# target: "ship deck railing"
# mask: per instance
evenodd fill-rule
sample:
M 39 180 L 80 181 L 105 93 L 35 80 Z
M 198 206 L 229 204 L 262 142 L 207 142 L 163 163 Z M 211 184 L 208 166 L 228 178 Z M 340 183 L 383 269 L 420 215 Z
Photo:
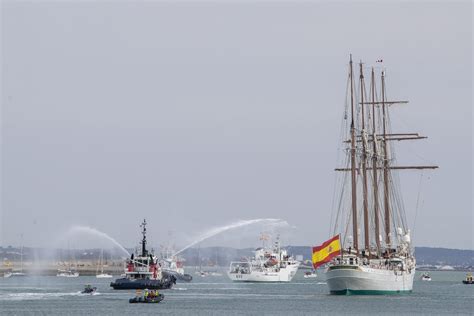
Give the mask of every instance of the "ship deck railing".
M 127 275 L 153 275 L 153 272 L 145 271 L 147 272 L 141 271 L 128 271 L 124 273 Z

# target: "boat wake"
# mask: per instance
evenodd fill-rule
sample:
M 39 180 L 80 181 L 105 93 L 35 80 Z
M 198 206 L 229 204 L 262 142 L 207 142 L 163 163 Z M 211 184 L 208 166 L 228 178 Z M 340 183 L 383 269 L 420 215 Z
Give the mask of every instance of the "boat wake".
M 100 293 L 96 291 L 97 292 L 89 293 L 85 293 L 79 292 L 80 296 L 92 296 L 101 295 L 101 293 Z
M 85 294 L 80 292 L 72 292 L 68 293 L 60 292 L 32 292 L 12 293 L 8 293 L 0 294 L 0 301 L 13 301 L 32 300 L 36 300 L 55 299 L 63 297 L 80 296 L 84 296 L 92 294 Z M 91 295 L 101 295 L 97 292 Z
M 311 294 L 267 294 L 245 293 L 185 293 L 179 295 L 179 297 L 196 298 L 200 299 L 201 298 L 211 299 L 231 298 L 240 297 L 248 299 L 276 299 L 274 298 L 291 300 L 298 299 L 303 299 L 312 298 L 315 296 Z
M 237 288 L 239 287 L 221 287 L 223 288 L 218 287 L 210 288 L 203 287 L 199 287 L 197 288 L 193 288 L 193 290 L 202 290 L 209 291 L 207 290 L 218 291 L 225 291 L 229 290 L 236 291 L 248 291 L 248 288 L 243 287 Z

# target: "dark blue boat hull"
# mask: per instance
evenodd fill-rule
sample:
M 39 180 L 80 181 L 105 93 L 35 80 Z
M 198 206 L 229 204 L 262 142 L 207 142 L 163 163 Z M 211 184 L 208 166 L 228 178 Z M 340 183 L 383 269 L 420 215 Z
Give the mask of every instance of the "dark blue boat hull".
M 135 279 L 121 278 L 116 280 L 109 285 L 116 290 L 123 290 L 144 289 L 152 289 L 156 290 L 165 289 L 170 289 L 176 282 L 176 278 L 171 275 L 164 275 L 161 280 L 145 279 Z

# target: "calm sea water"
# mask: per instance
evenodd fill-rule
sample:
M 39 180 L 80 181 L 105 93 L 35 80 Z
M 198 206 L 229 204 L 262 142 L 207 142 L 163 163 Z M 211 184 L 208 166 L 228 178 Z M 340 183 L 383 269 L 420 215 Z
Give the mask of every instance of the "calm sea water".
M 165 300 L 159 304 L 129 304 L 128 299 L 134 295 L 134 291 L 114 291 L 109 286 L 111 279 L 97 279 L 93 277 L 66 278 L 48 277 L 31 277 L 0 279 L 0 315 L 149 315 L 150 313 L 164 315 L 306 315 L 329 314 L 335 315 L 344 314 L 358 315 L 369 314 L 388 314 L 399 315 L 422 314 L 428 315 L 441 314 L 448 315 L 459 314 L 464 315 L 473 314 L 474 285 L 464 285 L 460 282 L 466 275 L 462 272 L 431 272 L 433 282 L 419 282 L 419 273 L 414 285 L 414 293 L 406 295 L 380 296 L 336 296 L 328 295 L 323 273 L 315 279 L 303 279 L 303 271 L 299 271 L 292 283 L 269 284 L 231 283 L 226 276 L 218 277 L 211 276 L 203 278 L 196 275 L 192 283 L 178 283 L 173 290 L 162 291 L 165 295 Z M 85 284 L 92 284 L 98 288 L 98 293 L 94 295 L 79 294 Z

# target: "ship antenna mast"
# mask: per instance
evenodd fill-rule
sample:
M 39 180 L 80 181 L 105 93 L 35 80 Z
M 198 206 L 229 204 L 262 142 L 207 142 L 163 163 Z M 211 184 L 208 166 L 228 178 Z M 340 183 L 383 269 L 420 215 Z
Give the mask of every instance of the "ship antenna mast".
M 142 255 L 143 257 L 147 256 L 146 243 L 147 243 L 146 238 L 146 228 L 147 222 L 146 224 L 146 219 L 144 219 L 142 224 L 139 226 L 143 228 L 142 231 L 143 238 L 142 241 Z
M 351 99 L 351 125 L 350 129 L 351 137 L 351 177 L 352 199 L 352 211 L 353 233 L 353 246 L 357 254 L 358 252 L 358 236 L 357 213 L 357 202 L 356 179 L 356 151 L 355 134 L 354 111 L 354 93 L 353 70 L 352 53 L 350 56 L 350 77 Z

